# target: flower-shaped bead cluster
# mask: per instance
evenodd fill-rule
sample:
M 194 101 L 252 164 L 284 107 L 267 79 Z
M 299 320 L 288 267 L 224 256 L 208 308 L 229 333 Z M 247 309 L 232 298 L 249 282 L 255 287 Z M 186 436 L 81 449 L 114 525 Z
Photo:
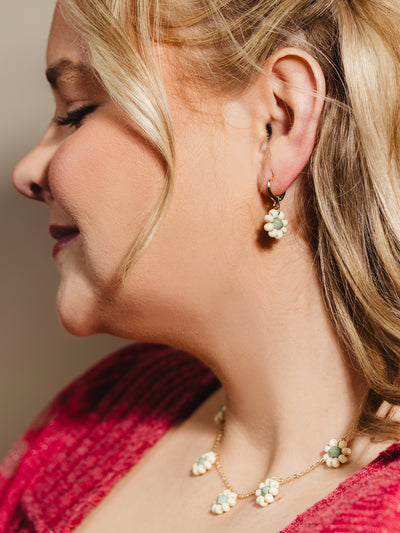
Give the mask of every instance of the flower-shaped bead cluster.
M 220 424 L 224 422 L 225 422 L 225 415 L 226 409 L 224 405 L 222 405 L 219 409 L 218 413 L 215 415 L 214 420 L 216 424 Z
M 256 501 L 259 506 L 265 507 L 274 501 L 275 496 L 279 493 L 279 482 L 275 480 L 271 479 L 266 479 L 264 483 L 260 483 L 259 487 L 256 492 Z
M 346 463 L 348 459 L 347 456 L 351 454 L 351 449 L 347 447 L 347 442 L 343 439 L 339 441 L 337 439 L 333 439 L 329 441 L 329 444 L 325 448 L 325 452 L 323 458 L 328 467 L 337 468 L 342 464 Z
M 220 515 L 229 511 L 236 503 L 237 497 L 237 493 L 233 492 L 228 489 L 226 489 L 223 493 L 219 494 L 216 499 L 213 503 L 211 507 L 211 512 L 217 515 Z
M 193 464 L 192 469 L 192 473 L 197 476 L 204 474 L 213 467 L 216 461 L 216 456 L 214 452 L 211 451 L 204 454 Z
M 267 231 L 269 236 L 276 239 L 281 239 L 283 235 L 287 232 L 287 228 L 288 222 L 285 218 L 284 213 L 275 209 L 271 209 L 264 219 L 266 223 L 264 226 L 265 231 Z

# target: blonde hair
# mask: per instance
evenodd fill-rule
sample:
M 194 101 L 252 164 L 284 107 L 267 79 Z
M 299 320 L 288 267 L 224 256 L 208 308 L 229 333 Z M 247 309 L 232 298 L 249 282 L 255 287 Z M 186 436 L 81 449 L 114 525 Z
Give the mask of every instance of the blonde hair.
M 126 260 L 125 269 L 129 269 L 149 242 L 165 212 L 172 184 L 175 157 L 173 134 L 166 95 L 152 50 L 156 42 L 176 47 L 185 62 L 186 81 L 194 79 L 216 94 L 226 94 L 243 90 L 260 71 L 269 55 L 280 47 L 291 45 L 304 48 L 318 60 L 326 77 L 327 95 L 316 144 L 302 188 L 302 222 L 312 249 L 327 308 L 342 344 L 366 379 L 369 389 L 357 419 L 357 431 L 377 437 L 400 440 L 400 424 L 390 418 L 391 408 L 378 416 L 379 407 L 400 405 L 399 372 L 400 340 L 400 154 L 400 47 L 400 7 L 396 0 L 160 0 L 61 0 L 61 6 L 86 39 L 90 60 L 106 89 L 119 106 L 126 111 L 160 152 L 166 164 L 165 190 Z

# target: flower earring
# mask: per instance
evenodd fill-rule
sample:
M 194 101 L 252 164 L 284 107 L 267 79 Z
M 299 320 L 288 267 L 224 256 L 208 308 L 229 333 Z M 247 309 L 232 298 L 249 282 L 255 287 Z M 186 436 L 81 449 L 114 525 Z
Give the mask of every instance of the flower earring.
M 287 228 L 288 222 L 285 218 L 284 213 L 280 209 L 280 202 L 285 198 L 285 193 L 279 196 L 276 196 L 272 193 L 271 188 L 273 177 L 268 181 L 268 194 L 273 203 L 273 208 L 269 212 L 264 218 L 265 222 L 264 228 L 265 230 L 271 238 L 281 239 L 283 235 L 287 232 Z

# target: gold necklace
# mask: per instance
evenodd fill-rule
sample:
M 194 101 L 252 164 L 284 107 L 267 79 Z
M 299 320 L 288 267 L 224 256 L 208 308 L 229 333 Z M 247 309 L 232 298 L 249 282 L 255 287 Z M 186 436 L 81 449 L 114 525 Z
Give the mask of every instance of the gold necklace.
M 211 512 L 216 515 L 221 515 L 231 510 L 238 500 L 246 499 L 253 496 L 256 496 L 256 503 L 261 507 L 266 507 L 273 502 L 279 491 L 280 486 L 284 485 L 309 473 L 324 464 L 331 468 L 336 468 L 348 462 L 348 457 L 351 453 L 351 449 L 346 446 L 352 435 L 351 429 L 344 438 L 338 439 L 331 439 L 325 448 L 323 457 L 319 460 L 300 472 L 292 474 L 282 478 L 272 477 L 267 479 L 259 484 L 258 488 L 246 493 L 242 493 L 234 490 L 222 468 L 218 452 L 218 448 L 224 434 L 226 406 L 222 406 L 214 419 L 216 423 L 221 426 L 211 450 L 201 455 L 197 461 L 192 465 L 192 472 L 195 476 L 199 476 L 203 475 L 215 466 L 219 476 L 225 487 L 224 491 L 218 495 L 211 505 Z

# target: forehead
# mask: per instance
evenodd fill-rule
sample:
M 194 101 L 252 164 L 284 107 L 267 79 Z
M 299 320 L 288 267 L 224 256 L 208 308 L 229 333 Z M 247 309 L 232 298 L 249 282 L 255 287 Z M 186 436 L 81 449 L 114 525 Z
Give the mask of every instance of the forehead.
M 87 54 L 85 42 L 77 32 L 66 22 L 61 13 L 58 4 L 55 9 L 47 46 L 47 67 L 51 66 L 57 63 L 61 60 L 69 60 L 72 62 L 76 62 L 87 63 Z

